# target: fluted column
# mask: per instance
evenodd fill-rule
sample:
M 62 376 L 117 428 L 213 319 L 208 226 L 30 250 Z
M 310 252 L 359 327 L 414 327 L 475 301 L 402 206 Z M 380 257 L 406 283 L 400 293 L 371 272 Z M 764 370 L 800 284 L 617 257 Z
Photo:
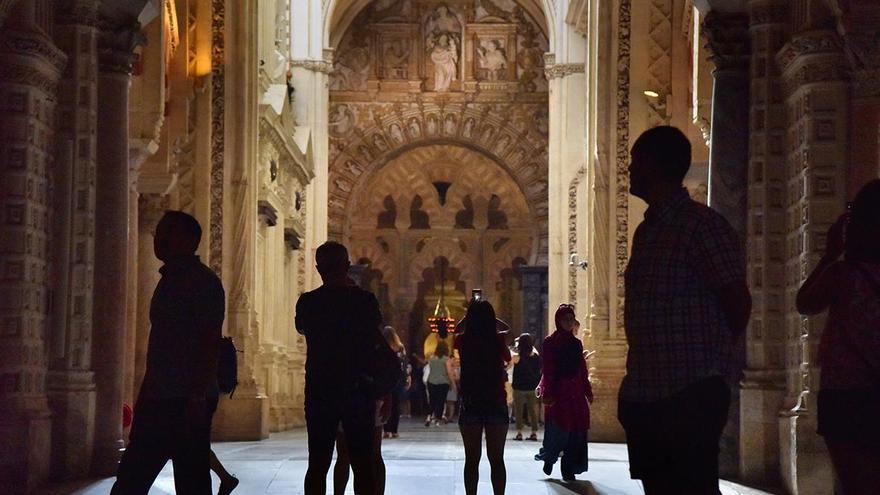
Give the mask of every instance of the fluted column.
M 97 208 L 96 214 L 95 257 L 98 270 L 95 275 L 94 290 L 94 334 L 93 349 L 95 378 L 97 390 L 96 425 L 93 473 L 103 475 L 115 474 L 123 443 L 121 422 L 124 386 L 124 342 L 126 323 L 127 264 L 128 246 L 130 178 L 129 173 L 128 120 L 128 97 L 133 59 L 133 50 L 141 41 L 140 27 L 135 20 L 128 24 L 109 26 L 102 30 L 99 40 L 98 113 L 98 142 L 96 188 Z
M 95 179 L 97 107 L 97 0 L 68 0 L 57 4 L 54 34 L 57 43 L 68 54 L 68 65 L 63 82 L 64 86 L 79 90 L 59 92 L 58 136 L 56 141 L 57 157 L 54 193 L 53 285 L 52 346 L 50 351 L 49 398 L 53 414 L 53 477 L 65 479 L 85 476 L 90 470 L 93 448 L 96 392 L 92 367 L 92 333 L 94 257 Z
M 749 56 L 748 17 L 745 13 L 725 14 L 710 12 L 704 21 L 703 32 L 708 41 L 715 65 L 712 105 L 711 144 L 709 170 L 709 205 L 726 217 L 736 231 L 744 237 L 746 220 L 746 193 L 748 177 L 748 148 Z
M 51 421 L 46 392 L 47 364 L 47 341 L 49 325 L 50 275 L 49 259 L 51 176 L 55 158 L 54 139 L 57 84 L 67 58 L 45 34 L 48 30 L 47 19 L 36 16 L 38 9 L 48 9 L 47 0 L 20 1 L 9 13 L 0 35 L 0 99 L 4 102 L 0 118 L 0 245 L 0 362 L 0 486 L 4 493 L 23 493 L 35 490 L 49 475 L 51 440 Z

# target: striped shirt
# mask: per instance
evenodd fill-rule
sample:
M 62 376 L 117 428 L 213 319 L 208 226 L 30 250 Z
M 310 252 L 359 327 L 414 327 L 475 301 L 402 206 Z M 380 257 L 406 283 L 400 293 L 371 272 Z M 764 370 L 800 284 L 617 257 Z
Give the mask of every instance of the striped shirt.
M 745 263 L 738 235 L 719 213 L 691 199 L 683 188 L 664 202 L 650 207 L 634 235 L 632 253 L 625 275 L 626 302 L 624 318 L 628 346 L 627 371 L 620 390 L 621 399 L 638 402 L 650 402 L 667 398 L 696 382 L 712 376 L 727 377 L 731 369 L 734 338 L 720 303 L 720 288 L 745 280 Z

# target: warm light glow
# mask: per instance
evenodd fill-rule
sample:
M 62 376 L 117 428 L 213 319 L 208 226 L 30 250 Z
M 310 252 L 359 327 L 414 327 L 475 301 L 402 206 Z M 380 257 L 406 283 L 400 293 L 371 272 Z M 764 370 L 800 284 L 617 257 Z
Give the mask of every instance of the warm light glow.
M 659 96 L 660 96 L 658 92 L 651 90 L 646 90 L 643 92 L 645 96 L 652 98 L 659 98 Z

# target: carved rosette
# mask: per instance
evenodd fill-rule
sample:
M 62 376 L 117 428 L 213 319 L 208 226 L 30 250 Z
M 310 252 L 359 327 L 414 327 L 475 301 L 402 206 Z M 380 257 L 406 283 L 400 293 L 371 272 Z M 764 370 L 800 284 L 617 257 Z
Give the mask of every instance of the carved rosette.
M 713 11 L 708 14 L 703 22 L 702 33 L 706 39 L 708 48 L 712 53 L 712 60 L 716 66 L 716 71 L 729 70 L 744 71 L 748 69 L 750 60 L 749 15 L 744 13 L 719 14 Z

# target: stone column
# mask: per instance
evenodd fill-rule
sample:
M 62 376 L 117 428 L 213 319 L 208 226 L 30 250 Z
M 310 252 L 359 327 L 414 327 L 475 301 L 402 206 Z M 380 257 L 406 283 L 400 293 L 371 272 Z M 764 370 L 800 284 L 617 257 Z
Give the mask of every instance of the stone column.
M 796 35 L 775 56 L 781 70 L 786 101 L 785 115 L 789 116 L 786 147 L 786 266 L 786 300 L 793 301 L 803 280 L 819 260 L 824 250 L 826 230 L 844 210 L 846 191 L 846 164 L 848 155 L 849 97 L 848 69 L 839 35 L 832 30 L 809 30 Z M 780 416 L 780 463 L 784 485 L 790 493 L 804 495 L 833 493 L 833 474 L 824 441 L 816 433 L 816 394 L 819 384 L 819 370 L 816 357 L 818 345 L 825 322 L 825 315 L 802 317 L 790 303 L 786 308 L 788 389 Z
M 59 101 L 56 178 L 53 197 L 56 235 L 53 241 L 53 279 L 54 283 L 52 340 L 53 344 L 50 353 L 49 398 L 53 414 L 53 477 L 63 479 L 83 477 L 89 472 L 93 447 L 96 392 L 91 358 L 94 257 L 95 186 L 97 83 L 97 0 L 79 0 L 60 3 L 56 13 L 54 35 L 59 46 L 64 47 L 68 56 L 68 65 L 62 85 L 77 89 L 59 92 Z
M 877 40 L 877 26 L 867 26 L 863 29 L 855 30 L 845 35 L 845 48 L 849 58 L 852 70 L 852 83 L 850 151 L 847 190 L 847 197 L 851 200 L 865 183 L 880 176 L 880 44 Z M 880 5 L 872 6 L 875 13 L 874 20 L 880 15 Z
M 144 377 L 146 366 L 146 359 L 150 328 L 149 312 L 152 295 L 160 277 L 159 269 L 163 263 L 155 257 L 153 246 L 154 231 L 158 222 L 168 207 L 168 196 L 142 193 L 138 200 L 137 244 L 138 248 L 137 280 L 138 278 L 137 295 L 136 329 L 134 339 L 134 396 L 136 397 Z
M 785 126 L 782 117 L 785 113 L 779 70 L 774 58 L 784 42 L 788 8 L 784 0 L 752 0 L 749 5 L 752 54 L 751 62 L 749 184 L 747 236 L 749 286 L 752 292 L 753 306 L 750 324 L 746 332 L 746 367 L 740 393 L 740 447 L 739 472 L 742 479 L 755 484 L 774 484 L 779 477 L 779 438 L 778 415 L 783 403 L 785 388 L 785 276 L 780 267 L 785 257 L 785 181 L 784 152 Z
M 0 487 L 11 493 L 32 492 L 48 478 L 50 466 L 51 422 L 46 391 L 48 317 L 51 285 L 49 275 L 51 172 L 56 154 L 54 143 L 57 84 L 67 58 L 45 34 L 49 29 L 46 18 L 36 16 L 37 8 L 49 9 L 48 1 L 21 1 L 12 9 L 0 35 L 0 93 L 3 109 L 0 115 L 0 212 L 0 318 L 0 402 Z
M 710 12 L 705 19 L 702 31 L 707 39 L 716 68 L 714 72 L 709 173 L 709 205 L 724 216 L 738 233 L 745 248 L 746 205 L 748 178 L 749 124 L 749 62 L 748 15 L 744 13 L 722 14 Z M 723 476 L 735 476 L 738 472 L 740 391 L 734 385 L 728 422 L 721 440 L 720 467 Z M 738 374 L 745 366 L 745 351 L 739 346 L 735 351 L 734 366 Z
M 749 60 L 748 17 L 745 13 L 725 14 L 710 12 L 706 17 L 702 30 L 708 41 L 715 65 L 712 107 L 711 140 L 709 182 L 709 205 L 725 216 L 737 232 L 744 236 L 746 220 L 746 194 L 748 178 L 748 144 Z
M 123 445 L 121 420 L 124 386 L 124 342 L 126 322 L 127 268 L 130 193 L 128 131 L 128 93 L 130 84 L 134 49 L 141 41 L 140 26 L 135 23 L 102 29 L 99 40 L 98 113 L 98 151 L 97 155 L 95 260 L 99 268 L 94 280 L 94 332 L 93 349 L 95 378 L 97 389 L 96 427 L 93 472 L 99 475 L 111 475 L 115 473 Z

